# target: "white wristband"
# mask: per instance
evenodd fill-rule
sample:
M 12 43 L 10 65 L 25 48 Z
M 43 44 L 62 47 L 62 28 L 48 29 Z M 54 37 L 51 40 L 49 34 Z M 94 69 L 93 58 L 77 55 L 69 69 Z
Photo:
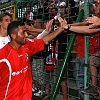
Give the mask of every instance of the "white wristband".
M 49 33 L 45 31 L 47 30 L 43 30 L 43 32 L 38 35 L 37 38 L 38 39 L 40 39 L 48 34 Z

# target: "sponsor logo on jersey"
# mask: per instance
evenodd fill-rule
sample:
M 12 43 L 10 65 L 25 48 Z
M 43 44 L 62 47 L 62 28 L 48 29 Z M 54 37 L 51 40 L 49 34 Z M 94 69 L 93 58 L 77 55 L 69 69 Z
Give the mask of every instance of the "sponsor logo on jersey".
M 28 68 L 28 66 L 26 66 L 26 67 L 21 69 L 21 70 L 16 72 L 12 72 L 12 76 L 15 76 L 26 72 Z

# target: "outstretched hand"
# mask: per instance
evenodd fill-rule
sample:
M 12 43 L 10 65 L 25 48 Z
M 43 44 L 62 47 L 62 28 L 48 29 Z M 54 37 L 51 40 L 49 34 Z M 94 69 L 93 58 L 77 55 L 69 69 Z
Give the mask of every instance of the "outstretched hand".
M 61 25 L 63 22 L 63 18 L 58 15 L 57 16 L 58 20 Z
M 56 16 L 58 17 L 58 21 L 59 21 L 61 26 L 65 29 L 69 28 L 68 27 L 68 25 L 66 19 L 63 20 L 60 16 Z
M 27 33 L 30 35 L 32 35 L 32 38 L 37 36 L 38 34 L 38 32 L 36 32 L 36 28 L 34 28 L 34 27 L 31 23 L 31 26 L 26 24 L 25 22 L 25 26 L 27 30 Z M 28 37 L 30 37 L 29 35 Z
M 91 28 L 94 28 L 100 26 L 100 18 L 99 18 L 96 16 L 91 16 L 93 17 L 88 17 L 86 20 L 87 23 L 89 23 Z
M 68 25 L 66 19 L 64 19 L 63 23 L 63 27 L 64 29 L 68 29 Z
M 52 24 L 54 20 L 55 19 L 51 19 L 50 21 L 46 23 L 46 30 L 44 30 L 48 33 L 50 33 L 52 28 Z
M 31 25 L 33 24 L 29 25 L 25 22 L 26 29 L 30 31 L 34 31 L 35 29 L 33 25 Z

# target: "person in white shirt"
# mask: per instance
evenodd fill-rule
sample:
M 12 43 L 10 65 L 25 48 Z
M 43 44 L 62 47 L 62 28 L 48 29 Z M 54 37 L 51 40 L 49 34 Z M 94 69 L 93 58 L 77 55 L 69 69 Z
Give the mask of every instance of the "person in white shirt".
M 10 43 L 10 38 L 7 33 L 7 28 L 9 24 L 11 21 L 11 15 L 7 12 L 0 14 L 0 49 L 5 46 L 9 41 Z
M 34 21 L 34 17 L 33 19 L 34 15 L 32 11 L 31 12 L 31 7 L 28 5 L 26 9 L 26 13 L 25 11 L 24 15 L 27 19 L 28 20 Z
M 60 1 L 60 3 L 59 1 L 57 5 L 58 11 L 58 15 L 63 17 L 65 13 L 66 3 L 65 1 L 61 0 Z

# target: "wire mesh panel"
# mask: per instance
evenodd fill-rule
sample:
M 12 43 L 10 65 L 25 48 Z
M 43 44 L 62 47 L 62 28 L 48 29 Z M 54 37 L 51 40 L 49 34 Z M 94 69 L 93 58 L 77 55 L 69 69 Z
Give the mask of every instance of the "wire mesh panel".
M 53 40 L 45 45 L 45 49 L 42 51 L 32 56 L 31 60 L 33 80 L 33 95 L 37 96 L 40 98 L 48 100 L 59 100 L 59 99 L 64 100 L 85 100 L 84 97 L 84 93 L 81 92 L 86 88 L 85 85 L 86 83 L 87 87 L 92 84 L 93 86 L 93 77 L 95 81 L 95 83 L 94 81 L 95 86 L 99 88 L 99 56 L 97 52 L 99 51 L 99 34 L 93 34 L 89 35 L 77 33 L 73 33 L 72 31 L 64 30 L 64 32 L 63 32 Z M 43 29 L 44 31 L 46 23 L 46 22 L 53 18 L 54 20 L 53 27 L 51 32 L 57 29 L 57 26 L 59 26 L 59 23 L 56 15 L 60 15 L 61 17 L 66 19 L 68 24 L 73 24 L 77 21 L 78 13 L 83 9 L 85 14 L 88 9 L 84 9 L 85 2 L 88 2 L 83 0 L 76 1 L 78 0 L 48 0 L 34 1 L 34 2 L 30 0 L 31 1 L 23 1 L 17 2 L 18 8 L 18 20 L 22 20 L 26 22 L 30 25 L 31 24 L 33 24 L 35 28 Z M 89 12 L 90 10 L 89 15 L 95 15 L 94 9 L 93 7 L 94 5 L 92 1 L 89 1 Z M 99 100 L 99 96 L 95 96 L 93 95 L 89 97 L 90 100 L 95 98 Z M 75 36 L 75 41 L 71 42 L 73 34 L 77 34 Z M 62 62 L 66 60 L 65 54 L 69 57 L 67 62 Z M 71 54 L 66 54 L 66 50 L 70 47 L 70 51 L 67 52 Z M 85 16 L 82 17 L 82 22 L 86 21 L 85 20 Z M 91 72 L 95 70 L 96 74 L 95 72 L 92 76 Z M 62 76 L 63 75 L 62 79 L 58 78 Z M 86 59 L 85 54 L 87 54 L 87 58 Z M 87 40 L 85 44 L 85 42 L 86 38 Z M 54 97 L 52 99 L 51 95 L 52 96 Z M 54 86 L 59 86 L 59 89 L 58 87 Z M 63 67 L 64 69 L 60 68 Z M 57 92 L 57 95 L 56 93 L 53 92 Z M 55 93 L 56 94 L 56 98 L 55 95 Z M 59 83 L 56 82 L 58 81 Z

